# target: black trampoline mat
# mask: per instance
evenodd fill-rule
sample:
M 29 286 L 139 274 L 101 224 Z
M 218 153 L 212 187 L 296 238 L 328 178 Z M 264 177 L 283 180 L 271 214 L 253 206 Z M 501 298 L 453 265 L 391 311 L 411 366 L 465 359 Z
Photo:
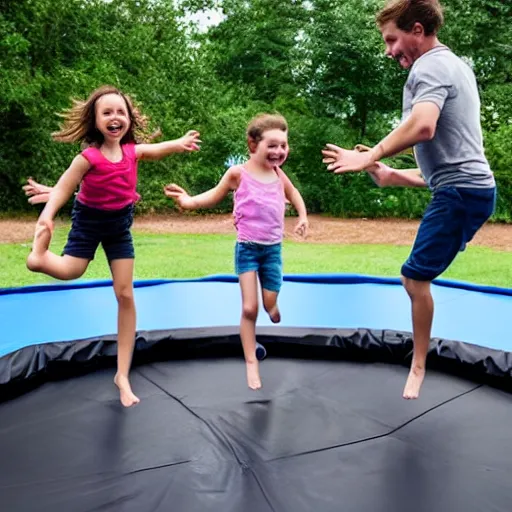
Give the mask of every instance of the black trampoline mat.
M 381 512 L 472 512 L 511 511 L 512 503 L 512 394 L 454 376 L 429 370 L 419 401 L 403 401 L 401 394 L 408 370 L 405 366 L 341 361 L 270 358 L 260 364 L 264 388 L 256 393 L 246 388 L 244 364 L 240 358 L 214 358 L 158 362 L 134 367 L 131 380 L 142 402 L 132 409 L 123 409 L 113 382 L 114 368 L 100 369 L 82 376 L 45 383 L 32 391 L 0 405 L 0 499 L 2 511 L 90 512 L 95 511 L 131 512 L 196 511 L 249 512 Z

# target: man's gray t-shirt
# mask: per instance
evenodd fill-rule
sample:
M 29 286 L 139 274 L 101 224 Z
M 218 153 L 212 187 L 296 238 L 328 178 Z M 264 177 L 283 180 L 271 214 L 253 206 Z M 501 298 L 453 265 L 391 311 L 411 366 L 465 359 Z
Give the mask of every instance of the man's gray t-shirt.
M 444 186 L 487 188 L 496 186 L 494 177 L 484 153 L 482 132 L 480 120 L 480 101 L 475 76 L 470 67 L 445 46 L 438 46 L 427 52 L 415 61 L 410 71 L 403 93 L 403 121 L 409 116 L 414 105 L 421 102 L 433 102 L 439 107 L 440 113 L 434 139 L 416 144 L 414 148 L 416 160 L 429 187 L 434 190 Z

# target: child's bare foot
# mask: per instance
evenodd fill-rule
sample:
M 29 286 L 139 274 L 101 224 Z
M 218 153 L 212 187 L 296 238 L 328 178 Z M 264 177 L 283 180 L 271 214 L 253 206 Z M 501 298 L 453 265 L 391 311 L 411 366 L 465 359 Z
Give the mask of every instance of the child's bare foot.
M 246 362 L 247 380 L 249 388 L 256 390 L 260 389 L 262 387 L 259 372 L 259 368 L 258 361 L 253 362 Z
M 27 268 L 32 271 L 38 271 L 42 268 L 44 256 L 49 247 L 52 235 L 52 228 L 50 223 L 46 221 L 42 221 L 37 224 L 33 243 L 32 250 L 27 259 Z
M 425 368 L 411 367 L 406 383 L 403 394 L 403 399 L 417 399 L 425 376 Z
M 268 312 L 271 321 L 274 323 L 278 323 L 281 321 L 281 317 L 280 312 L 278 308 L 277 304 Z
M 120 398 L 122 405 L 126 407 L 130 407 L 140 402 L 140 400 L 132 391 L 129 381 L 127 377 L 117 374 L 115 375 L 114 382 L 119 389 L 120 393 Z

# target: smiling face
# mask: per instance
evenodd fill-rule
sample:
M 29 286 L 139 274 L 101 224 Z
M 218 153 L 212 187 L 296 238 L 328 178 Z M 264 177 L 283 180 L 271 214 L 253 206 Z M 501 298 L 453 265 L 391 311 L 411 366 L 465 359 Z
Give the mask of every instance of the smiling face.
M 96 127 L 101 133 L 106 141 L 112 141 L 121 140 L 130 129 L 131 124 L 128 107 L 123 97 L 119 94 L 112 93 L 101 96 L 96 102 L 95 107 L 95 121 Z
M 263 167 L 271 169 L 283 165 L 287 158 L 289 152 L 288 139 L 288 132 L 280 129 L 271 129 L 263 132 L 261 140 L 257 143 L 253 142 L 251 145 L 251 150 L 260 165 Z
M 405 69 L 409 69 L 416 59 L 420 57 L 422 53 L 421 49 L 425 43 L 425 33 L 423 27 L 420 23 L 415 23 L 410 32 L 403 31 L 398 28 L 395 22 L 390 21 L 379 27 L 386 46 L 385 51 L 386 55 L 398 62 L 401 67 Z
M 424 53 L 438 44 L 437 34 L 444 22 L 443 9 L 439 0 L 387 0 L 383 8 L 377 13 L 376 20 L 386 46 L 386 55 L 397 61 L 402 68 L 409 69 L 415 61 Z

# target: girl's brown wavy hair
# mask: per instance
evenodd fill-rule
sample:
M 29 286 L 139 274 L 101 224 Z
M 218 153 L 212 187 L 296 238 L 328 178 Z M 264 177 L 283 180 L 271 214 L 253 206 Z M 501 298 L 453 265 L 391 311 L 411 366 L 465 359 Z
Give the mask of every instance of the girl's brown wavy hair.
M 121 144 L 132 142 L 138 143 L 143 142 L 149 142 L 160 134 L 159 130 L 150 134 L 148 128 L 148 118 L 142 114 L 134 104 L 131 98 L 123 93 L 115 87 L 109 85 L 105 85 L 95 89 L 85 101 L 73 99 L 73 107 L 58 115 L 64 119 L 59 131 L 52 133 L 53 139 L 60 142 L 65 142 L 69 143 L 80 142 L 85 146 L 89 146 L 94 145 L 99 146 L 103 143 L 104 138 L 100 131 L 96 128 L 96 102 L 103 96 L 109 94 L 118 94 L 123 98 L 126 104 L 131 123 L 128 131 L 121 141 Z
M 261 113 L 251 120 L 247 128 L 246 134 L 249 141 L 257 144 L 262 140 L 264 132 L 271 130 L 276 129 L 286 132 L 288 131 L 288 125 L 286 120 L 281 114 L 275 114 Z

